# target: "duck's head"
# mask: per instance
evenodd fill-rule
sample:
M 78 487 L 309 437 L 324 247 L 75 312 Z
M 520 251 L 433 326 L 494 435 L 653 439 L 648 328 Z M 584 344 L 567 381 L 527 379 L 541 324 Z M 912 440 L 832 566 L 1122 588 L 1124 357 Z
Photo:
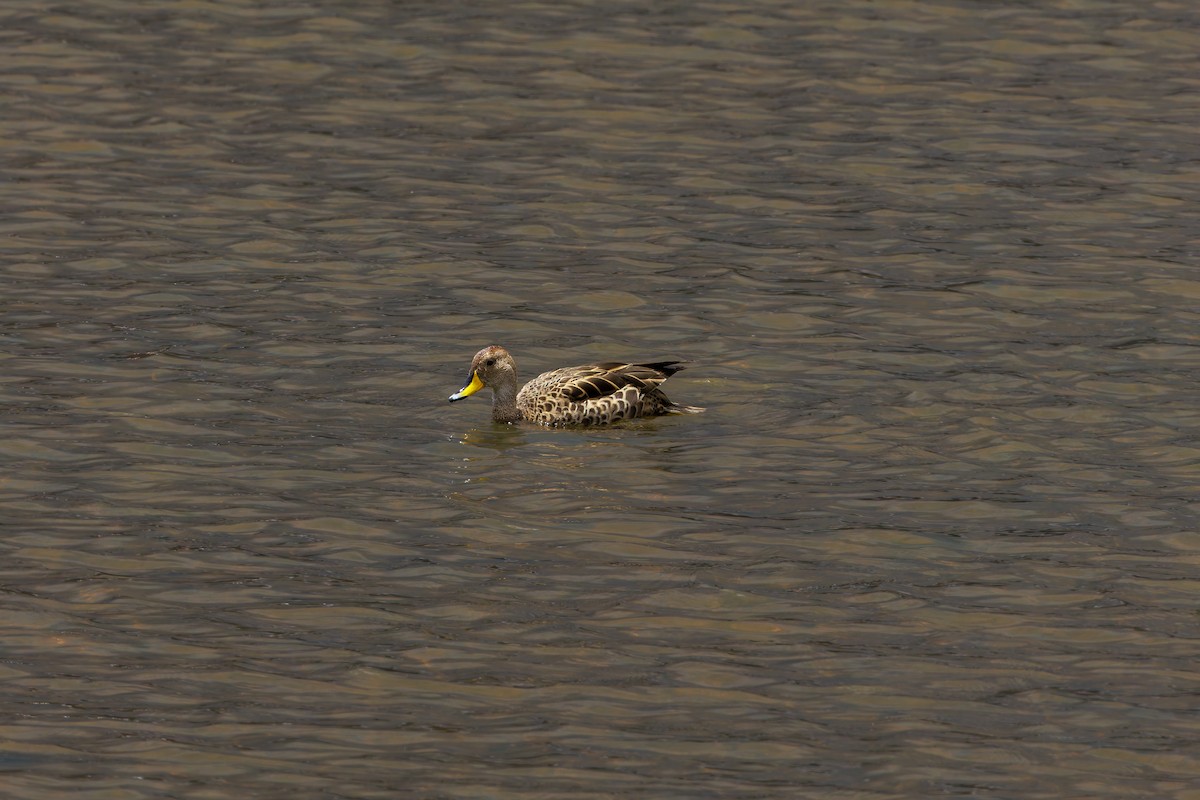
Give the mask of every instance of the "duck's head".
M 461 390 L 448 398 L 450 402 L 465 399 L 485 387 L 492 387 L 494 392 L 498 386 L 515 386 L 517 381 L 515 361 L 504 348 L 497 346 L 488 346 L 476 353 L 472 361 L 467 383 Z

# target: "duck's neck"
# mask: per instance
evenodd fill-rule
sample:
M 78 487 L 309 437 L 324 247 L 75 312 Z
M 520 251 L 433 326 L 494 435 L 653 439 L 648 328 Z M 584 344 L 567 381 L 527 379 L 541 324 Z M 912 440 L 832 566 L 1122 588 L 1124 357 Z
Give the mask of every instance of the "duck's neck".
M 516 401 L 518 390 L 516 385 L 493 386 L 493 422 L 507 423 L 520 421 L 521 417 Z

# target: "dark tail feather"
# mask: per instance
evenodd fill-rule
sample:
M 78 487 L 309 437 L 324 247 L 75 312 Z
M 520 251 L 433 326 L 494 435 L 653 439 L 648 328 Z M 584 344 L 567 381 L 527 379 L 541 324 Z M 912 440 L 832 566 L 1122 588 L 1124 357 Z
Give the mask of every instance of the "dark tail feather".
M 636 366 L 645 367 L 661 372 L 669 377 L 674 374 L 685 369 L 685 362 L 677 361 L 665 361 L 663 362 L 658 362 L 637 364 Z

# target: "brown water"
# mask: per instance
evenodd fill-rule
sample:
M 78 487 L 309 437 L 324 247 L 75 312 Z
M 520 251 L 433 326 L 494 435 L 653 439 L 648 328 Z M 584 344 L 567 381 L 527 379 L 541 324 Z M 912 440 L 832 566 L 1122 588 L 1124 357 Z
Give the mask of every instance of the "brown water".
M 0 3 L 3 171 L 0 224 L 0 508 L 3 657 L 0 666 L 0 791 L 12 799 L 513 798 L 1200 798 L 1200 529 L 1198 158 L 1200 9 L 1186 2 L 518 3 L 8 2 Z M 586 360 L 691 358 L 668 394 L 709 412 L 600 430 L 550 431 L 492 426 L 485 399 L 447 406 L 477 348 L 507 345 L 526 374 Z

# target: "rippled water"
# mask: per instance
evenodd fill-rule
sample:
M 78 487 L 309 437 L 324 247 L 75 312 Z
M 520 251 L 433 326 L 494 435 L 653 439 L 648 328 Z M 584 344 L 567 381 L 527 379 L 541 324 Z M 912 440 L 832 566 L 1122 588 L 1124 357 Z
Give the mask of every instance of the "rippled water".
M 890 798 L 1200 798 L 1197 602 L 1200 598 L 1198 344 L 1196 71 L 1200 12 L 1185 2 L 539 3 L 91 3 L 0 2 L 0 83 L 4 90 L 0 302 L 0 586 L 4 589 L 0 779 L 6 798 Z M 477 348 L 507 345 L 526 374 L 588 360 L 690 358 L 668 394 L 708 412 L 585 431 L 494 427 L 483 399 L 447 406 Z

